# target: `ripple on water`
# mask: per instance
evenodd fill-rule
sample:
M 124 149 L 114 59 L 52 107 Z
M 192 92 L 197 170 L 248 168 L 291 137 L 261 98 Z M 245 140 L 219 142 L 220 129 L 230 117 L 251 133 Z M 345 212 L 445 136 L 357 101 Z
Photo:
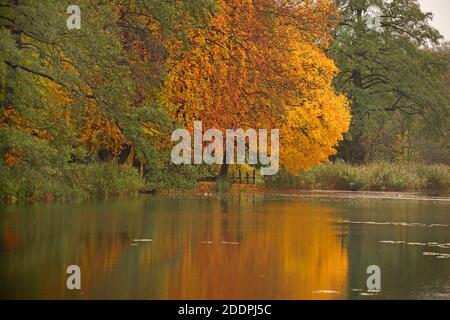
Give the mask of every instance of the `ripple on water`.
M 147 239 L 143 238 L 145 239 L 133 239 L 133 242 L 151 242 L 154 240 L 152 239 Z
M 405 244 L 411 246 L 433 247 L 444 249 L 450 249 L 450 243 L 446 243 L 430 242 L 422 243 L 424 242 L 410 242 L 402 241 L 386 240 L 382 240 L 377 242 L 387 244 Z M 426 251 L 421 254 L 424 256 L 433 257 L 439 259 L 446 259 L 450 258 L 450 254 L 446 253 L 427 251 Z
M 311 292 L 314 294 L 336 294 L 340 293 L 340 291 L 332 290 L 318 290 L 316 291 Z
M 229 245 L 239 245 L 239 242 L 222 241 L 221 241 L 220 243 L 222 244 Z M 201 244 L 212 244 L 215 242 L 211 241 L 202 241 Z
M 394 226 L 415 227 L 424 227 L 428 228 L 441 227 L 448 227 L 448 225 L 444 224 L 431 224 L 417 223 L 397 222 L 385 222 L 365 221 L 358 221 L 342 220 L 344 221 L 339 221 L 336 223 L 341 224 L 351 224 L 372 225 L 390 225 Z
M 432 257 L 439 259 L 446 259 L 450 258 L 450 254 L 445 253 L 433 252 L 423 252 L 422 255 Z

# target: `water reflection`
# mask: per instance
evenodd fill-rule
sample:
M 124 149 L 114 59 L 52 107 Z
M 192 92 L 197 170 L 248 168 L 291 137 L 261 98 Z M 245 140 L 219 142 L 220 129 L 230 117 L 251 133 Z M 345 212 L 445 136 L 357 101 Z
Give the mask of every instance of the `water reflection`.
M 308 200 L 296 201 L 270 199 L 259 196 L 240 196 L 220 199 L 155 197 L 81 205 L 39 205 L 24 207 L 9 207 L 0 209 L 0 266 L 1 298 L 68 299 L 315 299 L 370 298 L 365 287 L 367 265 L 376 264 L 382 268 L 382 291 L 375 296 L 379 298 L 418 298 L 449 297 L 450 271 L 449 261 L 427 253 L 434 252 L 442 256 L 450 252 L 445 244 L 450 243 L 448 205 L 394 203 Z M 82 291 L 67 291 L 65 267 L 72 264 L 80 265 L 82 273 Z M 424 243 L 428 246 L 414 246 L 407 243 Z M 434 242 L 443 246 L 430 247 Z M 424 210 L 433 212 L 424 216 Z

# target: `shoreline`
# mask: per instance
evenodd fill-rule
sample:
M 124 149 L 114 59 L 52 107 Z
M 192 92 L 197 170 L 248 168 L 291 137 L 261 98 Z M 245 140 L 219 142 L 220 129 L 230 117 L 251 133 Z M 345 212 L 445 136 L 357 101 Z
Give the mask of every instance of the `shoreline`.
M 228 192 L 219 192 L 215 191 L 212 183 L 207 183 L 203 182 L 197 188 L 190 190 L 162 190 L 155 193 L 157 195 L 191 195 L 205 197 L 213 197 L 219 195 L 227 195 L 248 194 L 280 197 L 301 198 L 315 198 L 338 199 L 362 199 L 385 200 L 397 200 L 446 202 L 450 202 L 450 196 L 439 196 L 429 195 L 418 192 L 375 191 L 358 191 L 336 190 L 298 190 L 292 189 L 280 190 L 268 188 L 262 186 L 234 184 Z
M 302 198 L 323 198 L 346 199 L 364 199 L 387 200 L 414 200 L 427 201 L 450 202 L 450 197 L 440 196 L 428 196 L 420 193 L 406 192 L 395 192 L 373 191 L 351 191 L 329 190 L 294 190 L 287 193 L 273 192 L 267 192 L 267 194 L 273 194 L 277 196 L 292 196 Z
M 151 192 L 143 191 L 135 193 L 111 194 L 104 197 L 96 198 L 97 197 L 83 199 L 67 198 L 63 200 L 50 197 L 46 197 L 39 199 L 28 199 L 24 201 L 4 201 L 1 203 L 5 206 L 21 204 L 25 204 L 29 205 L 41 203 L 71 203 L 104 201 L 123 198 L 127 199 L 145 196 L 149 197 L 154 196 L 169 196 L 173 197 L 182 196 L 189 196 L 205 198 L 228 197 L 239 195 L 246 195 L 250 196 L 255 195 L 291 199 L 326 199 L 355 200 L 391 200 L 418 201 L 450 203 L 450 196 L 439 196 L 429 195 L 418 192 L 373 191 L 322 190 L 302 190 L 290 189 L 280 190 L 268 188 L 261 185 L 244 185 L 234 184 L 229 191 L 220 192 L 214 189 L 213 184 L 202 182 L 198 187 L 191 189 L 177 189 L 155 190 Z

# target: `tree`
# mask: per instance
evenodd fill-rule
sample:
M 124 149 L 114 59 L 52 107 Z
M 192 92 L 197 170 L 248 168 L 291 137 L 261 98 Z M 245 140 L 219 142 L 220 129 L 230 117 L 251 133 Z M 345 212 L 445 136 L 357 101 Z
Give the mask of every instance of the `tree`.
M 388 131 L 395 137 L 403 131 L 405 133 L 407 123 L 412 124 L 418 117 L 422 117 L 428 126 L 439 127 L 439 122 L 445 119 L 447 102 L 444 94 L 443 82 L 448 66 L 443 56 L 426 46 L 436 45 L 441 37 L 437 31 L 428 25 L 432 14 L 422 12 L 417 0 L 396 0 L 392 1 L 370 0 L 338 0 L 338 5 L 343 18 L 336 32 L 336 39 L 329 51 L 341 72 L 335 82 L 336 90 L 347 93 L 351 102 L 353 121 L 350 131 L 339 150 L 339 155 L 346 160 L 353 162 L 363 162 L 375 159 L 382 153 L 386 153 L 397 138 L 391 139 L 384 134 Z M 366 23 L 366 9 L 373 4 L 381 8 L 381 30 L 369 29 Z M 389 131 L 388 126 L 398 129 Z M 384 141 L 389 146 L 383 145 Z
M 165 97 L 173 106 L 173 114 L 186 126 L 192 128 L 193 120 L 201 120 L 206 128 L 229 129 L 246 128 L 279 128 L 281 133 L 280 159 L 289 171 L 296 173 L 327 158 L 335 152 L 334 147 L 348 128 L 350 118 L 345 96 L 333 93 L 332 79 L 338 73 L 334 63 L 323 52 L 329 42 L 336 13 L 330 1 L 306 1 L 232 0 L 228 1 L 217 1 L 217 13 L 211 20 L 208 28 L 201 28 L 189 33 L 190 50 L 180 57 L 178 47 L 175 43 L 169 61 L 170 71 L 165 87 Z M 226 164 L 222 165 L 221 174 L 226 175 Z
M 162 143 L 173 125 L 166 108 L 159 98 L 165 71 L 161 67 L 167 57 L 163 41 L 167 37 L 183 38 L 184 32 L 201 24 L 201 19 L 206 19 L 213 5 L 210 0 L 174 1 L 77 1 L 81 11 L 81 30 L 68 30 L 66 23 L 68 17 L 66 5 L 58 1 L 8 0 L 0 3 L 0 82 L 1 86 L 0 107 L 0 168 L 3 184 L 25 177 L 42 181 L 50 181 L 61 178 L 67 165 L 74 162 L 83 163 L 112 160 L 125 164 L 133 164 L 142 169 L 156 168 L 169 160 L 168 143 Z
M 194 25 L 201 15 L 212 9 L 208 0 L 180 1 L 175 5 L 169 2 L 153 1 L 83 1 L 78 3 L 81 8 L 82 29 L 69 31 L 66 26 L 66 6 L 55 1 L 11 0 L 0 4 L 0 41 L 2 45 L 0 56 L 2 85 L 1 106 L 2 125 L 1 129 L 2 141 L 1 153 L 10 165 L 19 163 L 33 167 L 53 154 L 63 163 L 69 160 L 82 162 L 115 157 L 122 158 L 121 162 L 129 162 L 129 146 L 135 147 L 148 164 L 156 160 L 155 152 L 159 147 L 163 130 L 169 130 L 171 123 L 164 106 L 157 98 L 164 72 L 158 67 L 164 63 L 165 55 L 162 38 L 171 34 L 181 35 L 183 31 Z

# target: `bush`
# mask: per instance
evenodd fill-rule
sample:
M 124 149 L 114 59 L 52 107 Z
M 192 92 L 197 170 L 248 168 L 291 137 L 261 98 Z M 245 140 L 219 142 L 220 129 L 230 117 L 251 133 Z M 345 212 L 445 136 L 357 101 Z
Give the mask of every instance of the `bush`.
M 273 176 L 268 176 L 264 178 L 265 184 L 272 187 L 279 189 L 315 189 L 315 175 L 312 171 L 315 169 L 310 170 L 301 172 L 298 176 L 294 176 L 290 174 L 281 166 L 279 173 Z
M 174 165 L 168 161 L 162 165 L 151 167 L 148 171 L 145 176 L 147 190 L 159 190 L 163 189 L 167 190 L 186 189 L 191 189 L 197 186 L 199 180 L 215 180 L 216 172 L 214 166 L 205 165 L 185 166 Z
M 364 189 L 375 191 L 397 191 L 416 190 L 418 186 L 416 171 L 413 166 L 393 164 L 381 162 L 365 166 L 362 170 L 365 171 L 365 185 Z
M 450 167 L 443 165 L 426 165 L 391 163 L 375 163 L 359 166 L 353 166 L 339 161 L 335 163 L 328 162 L 321 165 L 302 172 L 298 176 L 294 176 L 288 173 L 283 169 L 274 177 L 266 178 L 266 185 L 273 188 L 282 189 L 294 189 L 309 190 L 313 189 L 326 190 L 348 190 L 355 191 L 359 190 L 376 191 L 429 191 L 442 194 L 450 191 Z
M 341 161 L 333 164 L 329 163 L 320 166 L 315 170 L 316 180 L 320 182 L 320 186 L 322 189 L 343 190 L 349 190 L 354 191 L 359 190 L 364 186 L 363 180 L 361 176 L 360 170 L 356 167 L 350 166 Z
M 76 192 L 86 193 L 94 195 L 103 196 L 115 194 L 131 194 L 136 192 L 143 188 L 144 184 L 143 180 L 135 169 L 129 166 L 118 165 L 116 162 L 110 162 L 106 163 L 99 163 L 86 165 L 80 164 L 76 164 L 68 165 L 64 171 L 64 175 L 67 180 L 70 189 Z
M 447 193 L 450 189 L 450 169 L 448 166 L 440 165 L 433 165 L 431 166 L 424 166 L 419 169 L 419 175 L 423 181 L 422 188 L 429 191 L 433 193 Z
M 0 182 L 0 198 L 7 201 L 16 200 L 33 200 L 79 198 L 89 198 L 95 196 L 103 196 L 115 194 L 131 194 L 135 193 L 144 187 L 144 182 L 136 170 L 130 167 L 117 165 L 114 161 L 107 163 L 81 164 L 68 164 L 58 170 L 49 168 L 37 170 L 30 166 L 22 165 L 11 168 L 4 166 L 0 166 L 1 177 Z

